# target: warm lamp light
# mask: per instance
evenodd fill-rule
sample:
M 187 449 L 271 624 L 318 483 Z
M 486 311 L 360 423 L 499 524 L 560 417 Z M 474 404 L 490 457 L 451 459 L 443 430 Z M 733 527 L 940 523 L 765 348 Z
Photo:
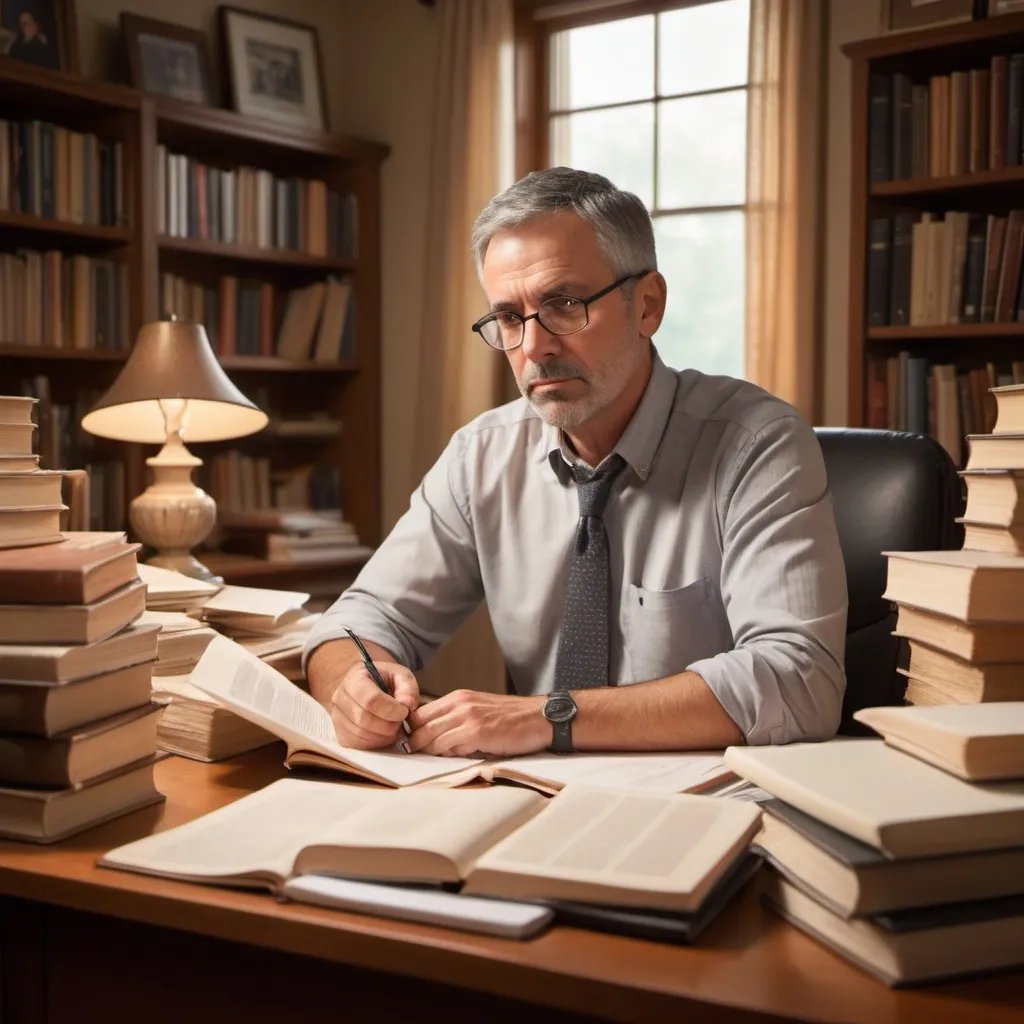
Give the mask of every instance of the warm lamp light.
M 130 442 L 163 444 L 159 453 L 145 461 L 153 470 L 153 483 L 130 503 L 129 519 L 138 537 L 158 552 L 148 561 L 206 581 L 221 582 L 189 552 L 206 538 L 216 522 L 215 500 L 194 484 L 190 474 L 203 463 L 186 449 L 184 439 L 194 442 L 224 440 L 249 435 L 266 427 L 269 418 L 236 388 L 218 363 L 202 325 L 178 321 L 159 321 L 142 326 L 132 351 L 116 381 L 82 420 L 83 429 L 95 435 Z

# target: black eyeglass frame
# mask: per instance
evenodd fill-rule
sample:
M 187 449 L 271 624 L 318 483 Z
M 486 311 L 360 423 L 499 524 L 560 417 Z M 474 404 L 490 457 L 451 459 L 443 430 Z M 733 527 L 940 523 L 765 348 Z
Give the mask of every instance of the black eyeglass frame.
M 589 305 L 598 299 L 610 293 L 630 280 L 638 280 L 654 271 L 648 269 L 640 272 L 624 276 L 586 298 L 567 295 L 555 295 L 545 299 L 534 313 L 524 316 L 510 310 L 497 312 L 485 315 L 471 326 L 472 331 L 479 334 L 488 347 L 501 352 L 513 351 L 522 345 L 525 338 L 525 324 L 534 318 L 548 333 L 558 336 L 566 336 L 580 332 L 589 325 Z M 552 331 L 541 318 L 541 311 L 546 303 L 561 299 L 570 299 L 583 305 L 585 316 L 584 324 L 572 331 L 566 332 Z M 492 345 L 483 334 L 483 329 L 486 324 L 496 321 L 499 316 L 507 317 L 512 316 L 519 320 L 521 334 L 519 342 L 515 345 L 508 347 Z

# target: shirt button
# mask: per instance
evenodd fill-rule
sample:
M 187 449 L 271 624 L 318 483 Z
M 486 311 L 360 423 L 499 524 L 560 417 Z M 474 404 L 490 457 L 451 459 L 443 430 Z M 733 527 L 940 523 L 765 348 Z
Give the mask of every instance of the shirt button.
M 640 472 L 644 472 L 643 473 L 647 472 L 648 468 L 649 467 L 645 464 L 641 464 L 639 467 Z

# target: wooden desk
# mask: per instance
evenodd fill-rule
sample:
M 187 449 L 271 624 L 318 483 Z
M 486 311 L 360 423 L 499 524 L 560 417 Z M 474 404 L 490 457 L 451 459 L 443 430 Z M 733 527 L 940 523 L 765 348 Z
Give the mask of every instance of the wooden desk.
M 842 1022 L 957 1024 L 1020 1021 L 1024 1015 L 1024 974 L 1017 973 L 915 990 L 892 991 L 760 909 L 750 888 L 693 948 L 680 948 L 565 928 L 521 943 L 277 902 L 269 895 L 191 885 L 96 868 L 94 863 L 105 850 L 221 806 L 282 775 L 280 747 L 276 745 L 217 766 L 171 758 L 158 765 L 158 781 L 168 803 L 143 810 L 49 849 L 0 841 L 0 1018 L 7 1024 L 108 1022 L 257 1021 L 445 1021 L 527 1022 L 602 1019 L 630 1021 L 759 1021 L 789 1019 Z

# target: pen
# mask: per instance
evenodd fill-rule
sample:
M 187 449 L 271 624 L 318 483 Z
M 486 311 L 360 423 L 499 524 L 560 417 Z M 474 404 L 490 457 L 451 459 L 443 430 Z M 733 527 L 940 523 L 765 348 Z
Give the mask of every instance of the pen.
M 368 652 L 361 641 L 350 629 L 346 628 L 346 632 L 356 645 L 361 654 L 365 666 L 369 674 L 380 690 L 389 696 L 393 695 L 376 668 Z M 405 753 L 411 753 L 407 740 L 401 740 L 398 747 Z M 406 737 L 412 733 L 406 718 L 401 724 Z

